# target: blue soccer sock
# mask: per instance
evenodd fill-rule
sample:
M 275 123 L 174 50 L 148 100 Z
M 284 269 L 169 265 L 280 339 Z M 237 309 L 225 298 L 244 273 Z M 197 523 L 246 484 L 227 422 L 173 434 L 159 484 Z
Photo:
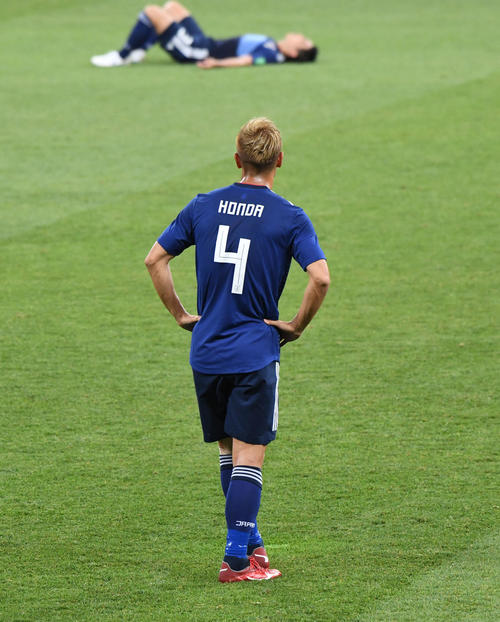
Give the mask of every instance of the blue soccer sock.
M 226 498 L 226 504 L 227 540 L 224 559 L 228 562 L 233 569 L 240 569 L 235 567 L 235 563 L 247 565 L 247 550 L 250 534 L 253 528 L 256 528 L 256 520 L 260 504 L 262 485 L 262 473 L 260 468 L 252 466 L 241 466 L 233 467 L 231 479 Z
M 248 543 L 248 552 L 251 553 L 256 548 L 264 545 L 262 536 L 259 531 L 256 524 L 254 528 L 251 530 Z
M 227 496 L 227 492 L 230 484 L 233 467 L 232 458 L 232 454 L 219 454 L 220 473 L 221 485 L 225 497 Z
M 233 469 L 232 454 L 219 454 L 220 469 L 221 485 L 224 495 L 227 496 L 227 492 L 230 484 Z M 250 553 L 259 546 L 263 546 L 263 540 L 256 523 L 254 527 L 251 529 L 248 542 L 248 553 Z
M 131 51 L 139 48 L 146 49 L 152 45 L 151 41 L 154 36 L 156 36 L 156 32 L 151 21 L 145 13 L 141 12 L 138 16 L 137 22 L 132 29 L 125 44 L 119 52 L 120 56 L 124 59 L 129 55 Z
M 154 27 L 149 37 L 145 43 L 141 46 L 144 50 L 147 50 L 155 44 L 158 40 L 158 35 Z

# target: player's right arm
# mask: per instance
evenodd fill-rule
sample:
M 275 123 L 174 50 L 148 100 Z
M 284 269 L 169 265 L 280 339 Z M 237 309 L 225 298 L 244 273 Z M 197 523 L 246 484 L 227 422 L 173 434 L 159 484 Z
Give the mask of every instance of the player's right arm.
M 328 267 L 326 260 L 322 259 L 309 264 L 306 268 L 309 278 L 299 310 L 295 317 L 291 321 L 271 320 L 264 320 L 267 324 L 276 327 L 280 335 L 280 346 L 284 345 L 288 342 L 298 339 L 319 309 L 327 293 L 330 283 L 330 277 Z
M 198 62 L 197 61 L 197 66 L 203 69 L 219 68 L 228 67 L 235 67 L 248 66 L 253 64 L 253 57 L 249 54 L 235 57 L 231 57 L 222 59 L 217 59 L 210 57 L 207 58 Z
M 167 253 L 163 247 L 156 241 L 145 259 L 145 264 L 148 270 L 156 290 L 160 298 L 167 309 L 175 319 L 178 325 L 182 328 L 191 331 L 199 320 L 201 316 L 189 314 L 182 304 L 175 290 L 173 279 L 169 263 L 174 256 Z

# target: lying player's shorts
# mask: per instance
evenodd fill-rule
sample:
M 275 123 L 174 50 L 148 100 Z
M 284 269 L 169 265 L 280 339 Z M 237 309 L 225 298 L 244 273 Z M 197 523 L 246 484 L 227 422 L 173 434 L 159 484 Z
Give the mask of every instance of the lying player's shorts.
M 179 22 L 173 22 L 159 37 L 158 41 L 162 48 L 174 58 L 177 62 L 186 63 L 188 62 L 193 63 L 204 59 L 209 56 L 210 49 L 212 40 L 205 35 L 192 16 L 188 16 Z
M 232 437 L 247 443 L 265 445 L 275 439 L 278 425 L 278 400 L 279 362 L 273 362 L 260 370 L 248 373 L 215 375 L 208 375 L 193 370 L 194 379 L 205 443 L 212 442 L 228 437 Z

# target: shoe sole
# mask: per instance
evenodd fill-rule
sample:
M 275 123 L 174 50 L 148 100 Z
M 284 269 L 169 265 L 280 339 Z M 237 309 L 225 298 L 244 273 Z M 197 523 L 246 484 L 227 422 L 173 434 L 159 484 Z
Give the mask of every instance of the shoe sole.
M 270 580 L 282 576 L 282 574 L 279 570 L 275 569 L 266 569 L 265 572 L 266 576 L 253 576 L 249 575 L 238 577 L 239 576 L 234 576 L 227 579 L 223 578 L 219 573 L 219 582 L 225 583 L 228 582 L 256 581 Z

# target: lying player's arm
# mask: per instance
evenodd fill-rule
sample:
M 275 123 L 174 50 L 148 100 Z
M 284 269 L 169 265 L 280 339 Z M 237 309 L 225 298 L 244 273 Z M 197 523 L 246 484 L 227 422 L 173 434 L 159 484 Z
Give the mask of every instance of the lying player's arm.
M 329 271 L 326 260 L 322 259 L 312 263 L 307 266 L 307 271 L 309 276 L 309 280 L 305 290 L 302 302 L 297 315 L 289 322 L 278 320 L 263 320 L 269 325 L 276 327 L 280 335 L 280 345 L 283 346 L 289 341 L 293 341 L 299 338 L 306 327 L 310 322 L 320 307 L 325 297 L 329 287 L 330 281 Z
M 173 256 L 167 253 L 159 243 L 156 241 L 145 260 L 145 264 L 149 272 L 157 293 L 165 306 L 175 319 L 178 325 L 187 330 L 192 331 L 200 316 L 189 314 L 183 306 L 175 290 L 169 263 Z
M 252 65 L 253 63 L 253 58 L 250 54 L 236 57 L 231 57 L 223 59 L 217 59 L 209 57 L 201 61 L 197 62 L 197 66 L 204 69 L 209 69 L 217 67 L 238 67 Z

